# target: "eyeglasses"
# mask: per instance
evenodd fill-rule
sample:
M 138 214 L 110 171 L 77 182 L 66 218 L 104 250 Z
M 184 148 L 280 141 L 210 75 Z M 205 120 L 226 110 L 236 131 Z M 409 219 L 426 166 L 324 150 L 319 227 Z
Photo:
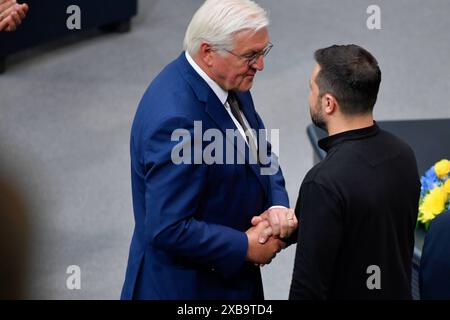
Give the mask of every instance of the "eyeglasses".
M 227 52 L 233 55 L 242 60 L 247 61 L 248 66 L 251 66 L 256 63 L 260 56 L 266 57 L 267 55 L 273 47 L 273 44 L 269 42 L 268 44 L 262 51 L 251 54 L 243 55 L 238 55 L 234 53 L 231 51 L 224 49 L 220 49 Z

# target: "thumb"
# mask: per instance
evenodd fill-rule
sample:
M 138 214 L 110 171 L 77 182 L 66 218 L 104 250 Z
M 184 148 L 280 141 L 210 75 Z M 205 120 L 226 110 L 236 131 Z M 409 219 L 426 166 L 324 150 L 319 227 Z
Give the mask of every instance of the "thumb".
M 254 227 L 255 226 L 261 222 L 263 221 L 262 217 L 258 216 L 256 216 L 252 218 L 251 223 Z
M 267 226 L 262 232 L 261 231 L 259 235 L 258 242 L 261 244 L 265 244 L 269 238 L 272 234 L 272 228 L 269 226 Z

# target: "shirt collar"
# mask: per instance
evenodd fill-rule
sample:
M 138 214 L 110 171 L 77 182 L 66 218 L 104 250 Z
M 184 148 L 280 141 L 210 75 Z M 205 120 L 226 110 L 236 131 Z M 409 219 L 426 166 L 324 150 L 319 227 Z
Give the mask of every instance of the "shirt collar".
M 318 143 L 320 148 L 327 152 L 336 146 L 346 141 L 364 139 L 378 134 L 380 130 L 375 120 L 373 126 L 343 132 L 321 139 Z
M 192 67 L 204 80 L 213 91 L 219 99 L 223 105 L 224 105 L 227 100 L 228 96 L 228 92 L 220 87 L 217 83 L 208 76 L 193 59 L 187 51 L 186 50 L 185 55 L 187 60 Z

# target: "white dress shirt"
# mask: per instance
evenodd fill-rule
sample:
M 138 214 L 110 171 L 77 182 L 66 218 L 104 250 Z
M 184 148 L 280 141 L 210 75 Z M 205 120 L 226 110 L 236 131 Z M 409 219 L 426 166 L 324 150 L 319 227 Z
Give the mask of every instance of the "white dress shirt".
M 234 123 L 247 144 L 248 144 L 245 133 L 242 127 L 238 121 L 234 116 L 231 111 L 231 109 L 227 101 L 228 96 L 228 92 L 220 87 L 217 83 L 213 80 L 200 68 L 186 50 L 185 54 L 186 58 L 189 63 L 193 68 L 205 81 L 213 91 L 216 95 L 228 113 Z M 241 114 L 243 120 L 247 128 L 251 128 L 244 114 L 239 110 Z M 250 133 L 255 142 L 257 141 L 255 136 L 250 129 Z
M 185 54 L 186 58 L 189 63 L 193 68 L 205 81 L 213 91 L 216 95 L 222 104 L 225 108 L 231 118 L 241 134 L 245 142 L 248 144 L 245 133 L 242 127 L 232 113 L 229 105 L 227 101 L 228 96 L 228 92 L 222 88 L 203 71 L 192 58 L 186 50 Z M 239 111 L 245 124 L 247 128 L 251 128 L 244 114 L 240 111 Z M 274 205 L 268 209 L 283 208 L 287 208 L 283 206 Z M 257 141 L 253 133 L 254 132 L 250 132 L 255 142 Z

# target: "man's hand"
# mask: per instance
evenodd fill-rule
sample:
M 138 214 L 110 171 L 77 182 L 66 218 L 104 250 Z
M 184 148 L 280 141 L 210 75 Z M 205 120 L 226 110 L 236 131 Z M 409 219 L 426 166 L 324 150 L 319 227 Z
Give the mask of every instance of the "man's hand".
M 16 30 L 17 26 L 20 25 L 22 21 L 25 17 L 29 9 L 27 4 L 17 4 L 16 0 L 0 0 L 0 31 L 12 31 Z
M 296 229 L 298 225 L 298 221 L 296 217 L 294 209 L 282 208 L 271 208 L 259 216 L 253 217 L 251 222 L 254 227 L 263 221 L 269 221 L 269 226 L 263 230 L 259 237 L 259 242 L 263 244 L 271 237 L 285 239 L 289 237 Z
M 271 238 L 263 244 L 259 243 L 259 238 L 264 229 L 270 227 L 269 222 L 267 221 L 261 221 L 260 223 L 246 231 L 248 239 L 248 243 L 247 260 L 255 264 L 260 265 L 269 264 L 276 255 L 279 252 L 285 247 L 285 243 L 279 239 Z

